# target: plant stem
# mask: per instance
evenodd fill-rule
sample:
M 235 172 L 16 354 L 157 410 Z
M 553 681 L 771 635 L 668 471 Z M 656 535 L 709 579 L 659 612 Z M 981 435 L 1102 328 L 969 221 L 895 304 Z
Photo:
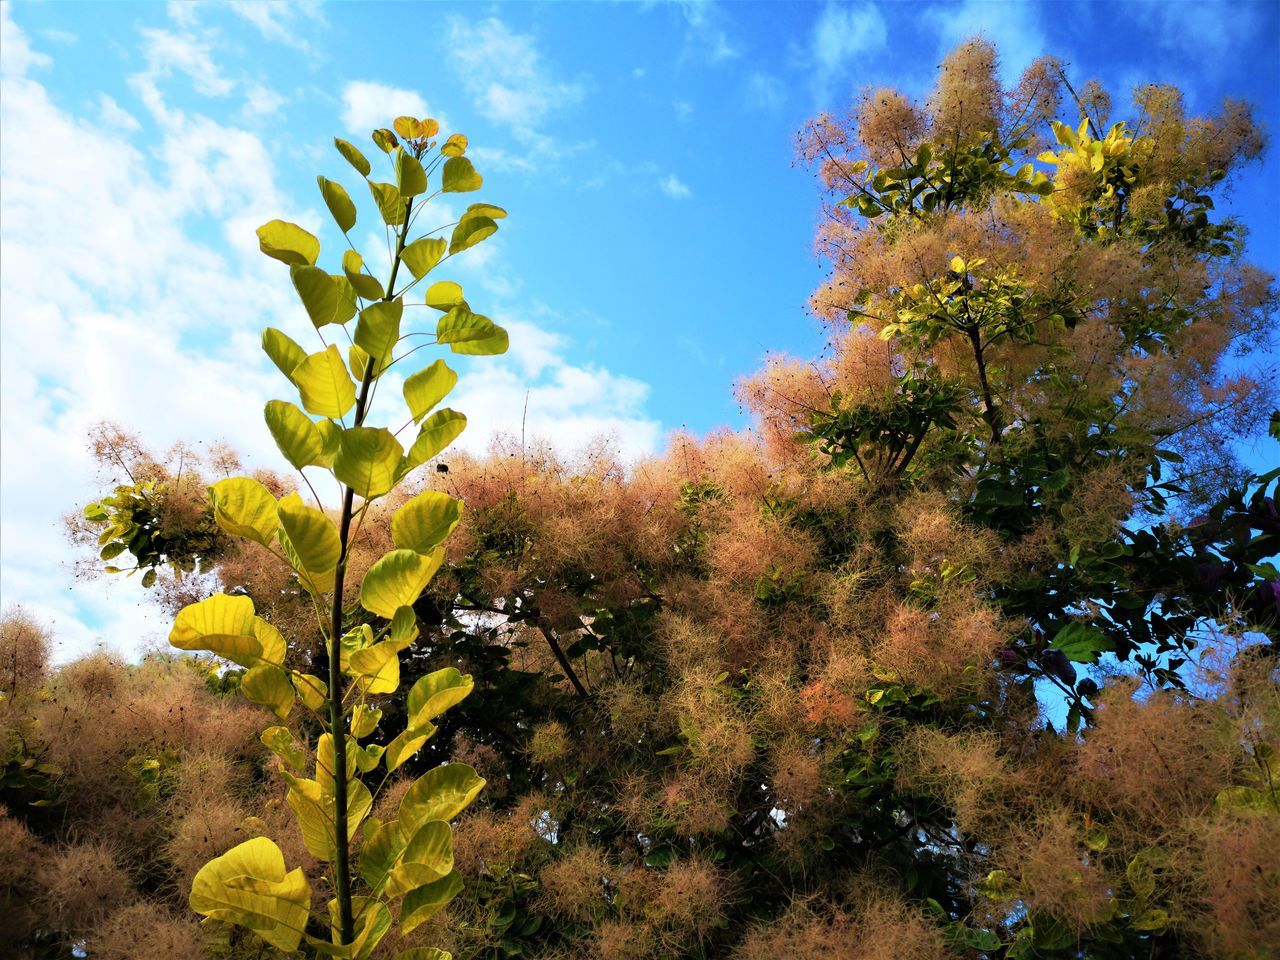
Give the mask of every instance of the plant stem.
M 348 486 L 344 491 L 340 527 L 340 556 L 335 572 L 329 654 L 329 699 L 330 731 L 334 746 L 335 813 L 334 817 L 335 835 L 334 886 L 339 908 L 342 945 L 353 943 L 355 934 L 352 904 L 349 846 L 346 750 L 347 729 L 344 705 L 345 694 L 341 665 L 341 647 L 344 583 L 351 524 L 354 512 L 354 490 Z M 379 358 L 369 357 L 355 407 L 354 427 L 362 426 Z M 391 300 L 409 225 L 412 199 L 405 203 L 405 215 L 398 237 L 389 280 L 383 300 Z

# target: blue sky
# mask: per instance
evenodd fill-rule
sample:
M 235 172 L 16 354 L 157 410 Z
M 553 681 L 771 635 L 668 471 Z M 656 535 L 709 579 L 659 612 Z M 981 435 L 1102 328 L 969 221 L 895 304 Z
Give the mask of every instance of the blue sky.
M 512 355 L 467 367 L 456 405 L 473 419 L 467 442 L 481 448 L 495 428 L 517 429 L 527 394 L 529 429 L 570 450 L 608 432 L 628 457 L 660 448 L 669 431 L 741 424 L 731 387 L 771 349 L 814 356 L 822 334 L 803 306 L 823 272 L 811 253 L 818 195 L 811 173 L 793 165 L 794 133 L 816 111 L 842 111 L 863 86 L 890 84 L 920 96 L 946 48 L 980 30 L 997 43 L 1010 78 L 1041 52 L 1065 58 L 1075 78 L 1100 77 L 1122 99 L 1138 81 L 1178 82 L 1194 110 L 1210 110 L 1227 94 L 1251 100 L 1266 127 L 1280 130 L 1280 3 L 553 3 L 3 3 L 0 92 L 0 365 L 0 601 L 24 603 L 57 625 L 64 657 L 102 640 L 130 652 L 164 631 L 131 582 L 108 591 L 72 584 L 57 518 L 95 493 L 82 439 L 86 423 L 106 416 L 141 431 L 152 444 L 228 438 L 255 463 L 278 463 L 259 410 L 283 386 L 255 347 L 258 330 L 270 323 L 302 335 L 307 323 L 282 272 L 258 254 L 252 228 L 276 215 L 311 226 L 331 250 L 338 240 L 315 194 L 316 173 L 357 185 L 329 143 L 336 134 L 365 145 L 368 129 L 401 113 L 428 114 L 467 136 L 486 183 L 480 197 L 509 209 L 498 237 L 469 253 L 454 272 L 474 306 L 512 329 Z M 1251 228 L 1254 261 L 1280 272 L 1280 166 L 1274 151 L 1236 184 L 1231 206 Z M 372 235 L 358 225 L 356 240 L 372 256 Z

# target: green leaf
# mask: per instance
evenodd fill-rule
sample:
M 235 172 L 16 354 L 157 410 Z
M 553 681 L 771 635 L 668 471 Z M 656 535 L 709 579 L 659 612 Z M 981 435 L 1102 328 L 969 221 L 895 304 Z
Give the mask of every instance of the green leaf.
M 261 742 L 287 766 L 297 771 L 304 770 L 307 760 L 307 752 L 301 745 L 297 744 L 291 731 L 283 726 L 272 726 L 263 731 L 260 737 Z
M 1050 644 L 1050 648 L 1060 650 L 1069 660 L 1080 663 L 1096 663 L 1099 653 L 1110 650 L 1110 644 L 1102 633 L 1077 621 L 1073 621 L 1059 630 Z
M 371 165 L 365 156 L 353 144 L 338 138 L 334 138 L 334 145 L 340 153 L 363 177 L 367 177 L 371 171 Z
M 297 469 L 314 464 L 322 454 L 324 445 L 323 435 L 313 420 L 294 404 L 279 399 L 267 402 L 264 412 L 264 417 L 275 442 L 286 459 Z
M 204 865 L 193 879 L 189 900 L 192 910 L 204 916 L 244 926 L 278 949 L 290 954 L 297 949 L 310 913 L 311 890 L 301 867 L 286 873 L 284 858 L 278 846 L 268 838 L 258 837 L 242 843 Z
M 339 448 L 342 429 L 340 425 L 329 419 L 323 419 L 315 424 L 322 437 L 322 448 L 321 452 L 313 464 L 325 468 L 331 468 Z
M 227 478 L 209 488 L 215 522 L 229 534 L 253 540 L 267 547 L 274 540 L 278 524 L 276 500 L 262 484 L 249 478 Z
M 405 213 L 405 204 L 397 187 L 392 184 L 369 181 L 371 194 L 378 206 L 382 218 L 387 225 L 396 226 L 403 224 Z
M 458 375 L 441 358 L 430 365 L 407 378 L 404 383 L 403 390 L 406 403 L 415 423 L 419 421 L 449 393 L 457 383 Z
M 440 491 L 424 491 L 402 505 L 392 517 L 391 526 L 392 540 L 397 548 L 410 549 L 422 554 L 429 553 L 446 538 L 457 526 L 462 516 L 462 502 Z
M 261 617 L 255 616 L 251 625 L 251 632 L 258 641 L 261 647 L 260 660 L 278 666 L 283 664 L 287 651 L 287 644 L 281 632 Z
M 418 435 L 408 454 L 408 461 L 410 468 L 418 466 L 436 456 L 450 444 L 462 432 L 466 425 L 466 416 L 449 408 L 443 408 L 430 416 L 423 422 Z
M 293 708 L 295 693 L 286 673 L 278 667 L 270 664 L 259 664 L 247 670 L 240 682 L 240 691 L 252 702 L 270 707 L 280 719 L 285 719 Z
M 363 259 L 357 251 L 349 249 L 343 253 L 343 267 L 345 276 L 352 287 L 359 296 L 367 300 L 380 300 L 384 295 L 383 287 L 378 279 L 363 271 Z
M 374 731 L 382 716 L 383 711 L 362 703 L 357 705 L 353 709 L 349 731 L 350 735 L 358 739 L 364 738 Z
M 381 300 L 366 307 L 360 314 L 354 337 L 355 343 L 371 357 L 377 358 L 380 366 L 384 366 L 390 358 L 395 345 L 399 339 L 400 324 L 403 312 L 403 304 L 400 299 L 389 301 Z
M 480 189 L 483 183 L 482 177 L 474 168 L 470 160 L 464 157 L 452 157 L 444 163 L 442 177 L 442 192 L 470 192 Z
M 1215 810 L 1237 814 L 1263 814 L 1270 813 L 1276 809 L 1263 792 L 1247 786 L 1233 786 L 1224 789 L 1217 794 L 1214 801 Z
M 307 356 L 305 350 L 293 340 L 278 329 L 269 327 L 262 332 L 262 347 L 272 361 L 285 376 L 291 380 L 293 371 Z
M 1165 909 L 1151 908 L 1131 918 L 1130 923 L 1133 929 L 1145 932 L 1160 932 L 1166 929 L 1170 923 L 1170 917 Z
M 1070 481 L 1070 473 L 1065 469 L 1059 469 L 1049 474 L 1042 483 L 1044 489 L 1054 492 L 1060 491 L 1066 487 Z
M 394 487 L 403 451 L 398 440 L 385 428 L 360 427 L 343 430 L 333 469 L 338 480 L 351 488 L 361 497 L 368 500 L 384 495 Z
M 366 573 L 360 589 L 360 603 L 369 613 L 391 620 L 401 606 L 412 606 L 440 567 L 444 554 L 443 547 L 426 557 L 411 550 L 397 549 L 388 553 L 374 563 Z
M 400 897 L 412 890 L 445 878 L 454 868 L 454 859 L 451 828 L 446 821 L 435 820 L 423 824 L 406 846 L 398 864 L 390 871 L 384 893 L 390 898 Z
M 344 187 L 339 183 L 329 180 L 322 176 L 317 176 L 317 182 L 323 198 L 340 231 L 345 234 L 355 225 L 357 218 L 356 208 Z
M 332 792 L 324 790 L 318 781 L 297 778 L 282 770 L 281 775 L 290 786 L 286 800 L 294 811 L 303 835 L 304 844 L 312 855 L 325 862 L 332 862 L 336 856 L 336 840 L 334 828 L 335 804 Z M 350 779 L 348 783 L 348 827 L 352 835 L 368 814 L 372 806 L 372 797 L 366 785 L 357 779 Z M 322 760 L 317 756 L 318 775 Z M 353 758 L 349 769 L 355 769 Z
M 262 645 L 253 633 L 254 609 L 252 600 L 247 597 L 216 594 L 206 599 L 189 605 L 179 612 L 169 635 L 169 643 L 182 650 L 206 650 L 245 666 L 252 666 L 262 652 Z
M 463 675 L 456 668 L 448 667 L 423 676 L 411 688 L 407 703 L 408 728 L 414 730 L 427 727 L 437 717 L 467 697 L 475 687 L 471 675 Z
M 452 954 L 437 948 L 416 947 L 402 952 L 396 956 L 393 960 L 453 960 Z
M 446 241 L 442 238 L 433 238 L 423 237 L 406 246 L 402 251 L 400 258 L 409 269 L 415 278 L 419 280 L 438 264 L 446 250 Z
M 391 130 L 384 128 L 380 128 L 373 131 L 371 137 L 377 146 L 385 153 L 390 154 L 398 146 L 398 141 L 395 135 Z
M 292 378 L 299 389 L 304 409 L 315 415 L 335 419 L 343 416 L 355 405 L 356 391 L 336 346 L 330 344 L 325 351 L 309 355 L 295 370 Z
M 317 712 L 327 704 L 327 684 L 314 675 L 291 671 L 291 680 L 299 697 L 307 708 Z
M 1149 861 L 1140 854 L 1131 859 L 1126 868 L 1126 874 L 1130 887 L 1142 900 L 1149 900 L 1155 891 L 1155 877 Z
M 441 880 L 419 887 L 406 895 L 403 902 L 400 922 L 402 935 L 406 936 L 441 910 L 463 889 L 464 884 L 460 874 L 454 871 Z
M 356 678 L 357 687 L 362 694 L 375 695 L 391 693 L 398 689 L 400 677 L 398 651 L 394 643 L 383 642 L 355 652 L 349 659 L 350 671 Z
M 463 299 L 463 291 L 460 285 L 452 281 L 440 281 L 430 286 L 427 290 L 425 296 L 425 305 L 441 311 L 447 311 L 460 304 L 466 305 Z
M 485 203 L 470 204 L 467 209 L 462 215 L 459 222 L 463 222 L 478 217 L 486 217 L 493 220 L 503 219 L 507 217 L 506 210 L 496 205 Z
M 509 346 L 508 333 L 488 318 L 471 312 L 464 304 L 459 304 L 439 319 L 437 330 L 437 342 L 450 345 L 454 353 L 470 355 L 493 355 L 505 353 Z
M 478 216 L 459 222 L 454 228 L 449 244 L 449 254 L 453 255 L 471 247 L 497 232 L 498 224 L 488 217 Z
M 315 265 L 321 248 L 318 239 L 307 231 L 296 224 L 275 219 L 259 227 L 257 231 L 261 251 L 268 256 L 290 265 L 304 266 Z
M 341 542 L 337 528 L 331 519 L 320 510 L 306 505 L 297 493 L 291 493 L 279 501 L 278 510 L 280 522 L 296 555 L 306 571 L 313 574 L 321 574 L 335 569 L 341 556 Z
M 403 606 L 397 609 L 390 625 L 390 640 L 397 645 L 397 648 L 402 650 L 413 642 L 419 634 L 416 615 L 411 606 Z
M 407 152 L 401 147 L 396 150 L 393 160 L 397 186 L 401 196 L 406 198 L 416 196 L 425 192 L 427 188 L 427 176 L 420 162 L 411 154 Z

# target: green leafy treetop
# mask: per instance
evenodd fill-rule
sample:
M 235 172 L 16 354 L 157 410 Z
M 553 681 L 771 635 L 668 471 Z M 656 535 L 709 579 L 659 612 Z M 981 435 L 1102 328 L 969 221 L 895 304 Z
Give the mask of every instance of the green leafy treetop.
M 282 454 L 305 478 L 308 468 L 331 473 L 341 487 L 341 504 L 335 512 L 325 510 L 308 479 L 311 503 L 294 491 L 279 497 L 258 479 L 226 478 L 209 487 L 212 518 L 223 533 L 252 542 L 287 562 L 311 600 L 328 656 L 326 677 L 293 669 L 289 638 L 257 613 L 251 596 L 225 591 L 188 605 L 176 617 L 169 640 L 179 650 L 209 652 L 245 667 L 239 689 L 252 701 L 269 707 L 282 722 L 263 731 L 260 739 L 281 761 L 280 773 L 307 850 L 328 868 L 327 936 L 312 936 L 312 888 L 300 866 L 290 870 L 273 839 L 257 836 L 209 862 L 194 877 L 189 904 L 199 914 L 247 928 L 280 951 L 295 952 L 305 939 L 319 955 L 358 959 L 368 957 L 390 930 L 395 906 L 404 937 L 447 904 L 463 886 L 453 862 L 451 820 L 473 800 L 486 782 L 464 763 L 439 765 L 411 784 L 386 822 L 372 815 L 377 789 L 432 737 L 439 716 L 472 692 L 472 678 L 449 666 L 418 678 L 407 695 L 405 727 L 385 746 L 362 744 L 380 724 L 379 702 L 400 687 L 400 655 L 420 633 L 412 606 L 441 565 L 446 539 L 462 514 L 459 500 L 430 491 L 406 501 L 390 520 L 393 548 L 368 568 L 352 603 L 345 593 L 349 546 L 371 506 L 456 439 L 467 421 L 462 414 L 440 405 L 458 376 L 440 359 L 404 379 L 405 421 L 397 432 L 368 421 L 376 390 L 384 374 L 433 342 L 460 354 L 491 355 L 507 350 L 506 330 L 472 310 L 456 283 L 432 280 L 439 265 L 493 234 L 506 211 L 487 203 L 472 204 L 455 222 L 412 237 L 419 212 L 439 194 L 473 192 L 483 185 L 459 134 L 440 141 L 436 120 L 402 117 L 372 136 L 393 167 L 391 183 L 370 179 L 374 167 L 354 145 L 336 139 L 337 150 L 365 180 L 395 253 L 387 279 L 378 279 L 349 240 L 357 208 L 343 185 L 320 176 L 319 192 L 348 244 L 334 274 L 319 265 L 319 240 L 297 224 L 272 219 L 257 230 L 262 253 L 288 266 L 290 278 L 316 331 L 320 347 L 311 353 L 276 328 L 263 331 L 262 347 L 298 393 L 295 399 L 268 401 L 265 421 Z M 409 331 L 406 307 L 438 313 L 432 331 Z M 414 948 L 399 955 L 406 960 L 447 957 L 439 951 Z M 292 727 L 284 725 L 299 702 L 307 715 Z M 104 522 L 109 512 L 96 503 L 85 514 Z M 417 430 L 407 447 L 398 437 L 409 426 Z

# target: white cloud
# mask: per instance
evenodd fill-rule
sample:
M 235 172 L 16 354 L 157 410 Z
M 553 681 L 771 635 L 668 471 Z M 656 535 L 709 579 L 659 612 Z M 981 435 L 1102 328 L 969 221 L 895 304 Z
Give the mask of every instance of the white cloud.
M 276 114 L 284 103 L 284 98 L 272 90 L 260 84 L 253 84 L 245 91 L 245 103 L 243 109 L 246 116 L 259 118 Z
M 692 192 L 690 188 L 673 174 L 669 174 L 660 180 L 658 185 L 662 192 L 673 199 L 685 199 L 691 196 Z
M 958 4 L 927 7 L 922 14 L 922 20 L 938 33 L 941 50 L 946 50 L 979 34 L 994 43 L 1000 57 L 1000 73 L 1006 82 L 1014 82 L 1032 61 L 1047 52 L 1047 43 L 1036 4 L 1024 0 L 995 4 L 978 0 L 966 0 Z M 1194 8 L 1195 4 L 1165 4 L 1151 3 L 1134 6 L 1176 7 L 1179 13 Z
M 814 26 L 810 41 L 810 53 L 816 69 L 815 79 L 820 95 L 824 96 L 831 82 L 845 71 L 854 58 L 877 52 L 885 47 L 887 40 L 887 26 L 878 6 L 873 1 L 854 4 L 828 3 L 822 10 Z
M 372 129 L 388 127 L 397 116 L 410 116 L 421 118 L 432 116 L 424 98 L 415 91 L 367 81 L 354 81 L 346 84 L 342 92 L 343 109 L 342 121 L 349 133 L 367 136 Z
M 210 43 L 199 39 L 189 33 L 179 33 L 167 30 L 145 28 L 141 31 L 148 65 L 148 74 L 152 81 L 159 77 L 168 77 L 174 70 L 190 78 L 197 92 L 207 96 L 224 96 L 230 93 L 235 83 L 225 76 L 213 60 Z
M 721 63 L 738 58 L 742 53 L 739 44 L 731 38 L 724 25 L 724 17 L 720 5 L 713 0 L 676 0 L 686 23 L 685 55 L 697 55 L 713 63 Z
M 140 129 L 140 123 L 134 116 L 120 106 L 115 99 L 102 92 L 99 97 L 99 113 L 102 120 L 107 126 L 114 127 L 124 131 L 134 132 Z
M 541 142 L 540 129 L 554 114 L 579 102 L 585 94 L 582 84 L 556 78 L 548 72 L 532 35 L 514 33 L 502 20 L 492 17 L 474 23 L 458 16 L 450 19 L 449 50 L 460 79 L 477 106 L 491 121 L 508 128 L 520 140 Z
M 310 45 L 299 33 L 299 11 L 305 16 L 319 16 L 318 5 L 309 3 L 292 3 L 285 0 L 237 0 L 237 2 L 226 4 L 224 8 L 239 16 L 254 26 L 264 39 L 280 43 L 303 52 L 310 52 Z
M 785 89 L 781 81 L 770 73 L 763 71 L 755 71 L 748 77 L 747 88 L 748 96 L 752 104 L 767 110 L 778 110 L 785 101 Z
M 258 348 L 259 330 L 269 324 L 283 329 L 309 348 L 317 342 L 280 265 L 259 255 L 253 229 L 275 215 L 319 230 L 320 212 L 295 208 L 280 186 L 273 149 L 250 131 L 172 106 L 165 96 L 176 34 L 142 36 L 147 66 L 132 81 L 146 99 L 150 116 L 101 109 L 102 95 L 85 118 L 64 111 L 26 71 L 49 61 L 31 49 L 3 6 L 5 93 L 0 121 L 0 288 L 0 487 L 0 593 L 5 603 L 21 603 L 58 630 L 60 660 L 80 655 L 101 641 L 129 655 L 163 641 L 166 624 L 134 579 L 73 584 L 59 518 L 100 493 L 84 440 L 91 422 L 109 418 L 139 433 L 151 448 L 229 438 L 250 464 L 281 465 L 261 418 L 262 404 L 287 386 Z M 511 355 L 467 364 L 456 404 L 472 418 L 466 442 L 480 448 L 495 429 L 513 427 L 528 395 L 528 434 L 576 448 L 598 433 L 612 433 L 628 455 L 655 450 L 661 426 L 644 415 L 648 386 L 569 359 L 569 344 L 503 301 L 521 295 L 518 282 L 488 284 L 500 306 L 485 311 L 512 330 Z M 461 279 L 473 287 L 482 256 L 460 264 Z M 501 245 L 491 240 L 487 272 L 509 279 L 492 261 L 501 257 Z M 213 59 L 195 74 L 221 77 Z M 134 136 L 156 143 L 144 151 L 133 144 Z
M 47 56 L 31 49 L 24 33 L 12 22 L 12 0 L 0 0 L 0 72 L 5 76 L 23 76 L 33 67 L 50 65 L 51 59 Z

